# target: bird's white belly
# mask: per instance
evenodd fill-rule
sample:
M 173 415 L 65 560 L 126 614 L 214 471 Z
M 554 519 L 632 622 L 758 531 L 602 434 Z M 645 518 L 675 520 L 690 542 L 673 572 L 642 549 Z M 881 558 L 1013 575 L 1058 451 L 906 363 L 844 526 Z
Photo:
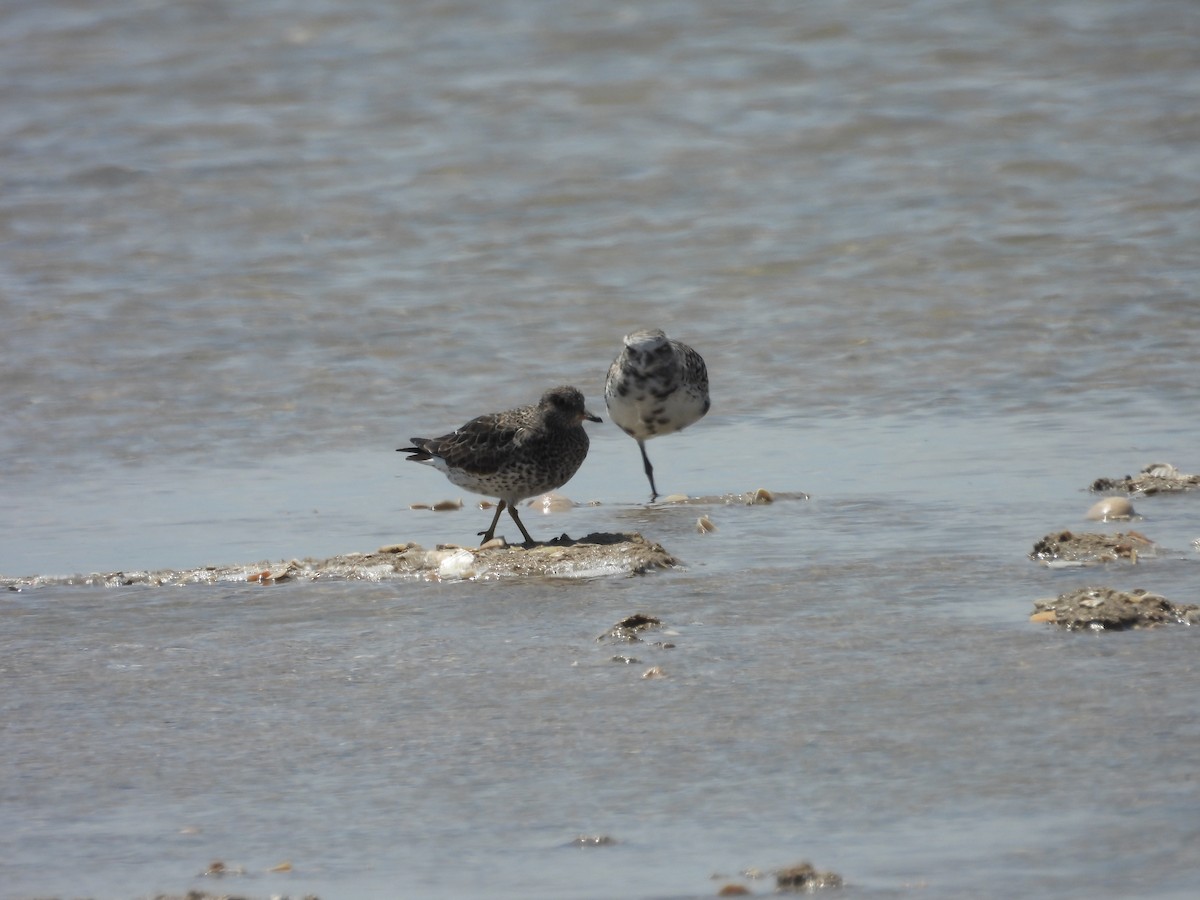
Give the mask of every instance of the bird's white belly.
M 622 430 L 636 439 L 643 440 L 681 430 L 700 419 L 706 412 L 705 398 L 683 387 L 661 400 L 649 391 L 631 391 L 624 397 L 614 394 L 607 398 L 611 418 Z

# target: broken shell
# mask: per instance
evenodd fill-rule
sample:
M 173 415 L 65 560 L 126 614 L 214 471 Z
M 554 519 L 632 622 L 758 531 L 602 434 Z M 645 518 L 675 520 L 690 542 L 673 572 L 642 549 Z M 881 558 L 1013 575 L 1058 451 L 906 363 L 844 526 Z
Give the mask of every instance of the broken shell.
M 577 504 L 568 497 L 560 493 L 550 492 L 533 499 L 526 505 L 532 508 L 538 508 L 542 513 L 546 514 L 565 511 L 574 508 Z
M 463 579 L 475 576 L 475 557 L 470 551 L 462 549 L 451 552 L 439 561 L 437 574 L 439 578 L 452 579 Z
M 383 545 L 376 552 L 379 554 L 399 554 L 418 546 L 415 542 L 410 542 Z
M 1149 464 L 1142 469 L 1140 473 L 1153 477 L 1169 479 L 1177 479 L 1181 477 L 1181 474 L 1175 466 L 1169 463 L 1156 462 Z
M 463 500 L 459 498 L 456 500 L 445 500 L 439 501 L 432 506 L 433 511 L 444 511 L 460 509 L 463 507 Z
M 715 532 L 717 528 L 710 518 L 706 514 L 697 519 L 696 525 L 698 533 L 708 533 Z
M 1095 503 L 1087 512 L 1087 519 L 1100 521 L 1127 520 L 1133 518 L 1136 514 L 1132 504 L 1127 498 L 1114 496 L 1104 498 Z

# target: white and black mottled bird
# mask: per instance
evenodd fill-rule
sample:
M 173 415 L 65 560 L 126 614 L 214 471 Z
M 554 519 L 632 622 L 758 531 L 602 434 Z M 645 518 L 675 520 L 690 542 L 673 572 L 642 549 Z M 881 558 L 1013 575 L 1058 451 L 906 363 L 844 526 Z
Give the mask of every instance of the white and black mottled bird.
M 624 348 L 610 366 L 605 385 L 605 400 L 612 420 L 638 443 L 652 492 L 651 502 L 658 496 L 651 463 L 645 450 L 645 442 L 654 437 L 679 431 L 703 417 L 711 409 L 707 371 L 703 358 L 690 346 L 668 338 L 661 329 L 639 330 L 624 337 Z
M 452 483 L 474 493 L 498 498 L 499 502 L 489 529 L 481 534 L 483 544 L 492 539 L 501 513 L 506 507 L 529 547 L 535 543 L 519 518 L 516 507 L 520 500 L 557 489 L 574 476 L 588 454 L 589 440 L 582 421 L 603 421 L 586 409 L 584 396 L 574 387 L 562 386 L 546 391 L 537 404 L 479 416 L 452 432 L 436 438 L 411 438 L 412 446 L 398 449 L 409 454 L 407 460 L 431 465 L 444 473 Z

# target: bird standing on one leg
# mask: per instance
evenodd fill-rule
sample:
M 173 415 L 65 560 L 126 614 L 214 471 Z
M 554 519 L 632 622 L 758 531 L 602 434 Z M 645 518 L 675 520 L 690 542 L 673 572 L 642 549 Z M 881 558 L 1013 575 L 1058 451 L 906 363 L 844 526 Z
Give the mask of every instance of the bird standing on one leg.
M 586 409 L 583 396 L 575 387 L 563 386 L 546 391 L 537 404 L 479 416 L 453 432 L 436 438 L 411 438 L 412 446 L 398 449 L 409 454 L 407 460 L 431 465 L 443 472 L 452 483 L 469 491 L 500 499 L 490 527 L 482 535 L 481 545 L 492 539 L 501 513 L 506 507 L 523 535 L 527 547 L 535 543 L 519 518 L 516 507 L 521 500 L 561 487 L 574 475 L 586 457 L 590 442 L 582 421 L 603 421 Z
M 645 450 L 645 440 L 678 431 L 702 418 L 710 408 L 707 371 L 702 357 L 691 347 L 667 337 L 661 329 L 635 331 L 624 338 L 625 348 L 610 366 L 605 385 L 605 398 L 612 420 L 637 441 L 644 463 L 644 469 L 652 490 L 651 502 L 658 494 L 653 475 L 653 467 Z

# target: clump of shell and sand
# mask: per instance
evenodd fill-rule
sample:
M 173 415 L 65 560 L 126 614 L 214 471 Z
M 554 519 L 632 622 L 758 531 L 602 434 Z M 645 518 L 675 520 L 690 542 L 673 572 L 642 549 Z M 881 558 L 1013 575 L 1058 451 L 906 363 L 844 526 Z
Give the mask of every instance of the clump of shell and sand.
M 46 584 L 68 583 L 109 587 L 132 585 L 211 584 L 226 582 L 248 582 L 266 585 L 323 579 L 384 580 L 410 578 L 441 581 L 456 580 L 493 580 L 508 577 L 583 578 L 611 575 L 638 575 L 679 566 L 682 562 L 660 544 L 636 532 L 622 533 L 596 532 L 575 539 L 565 534 L 527 546 L 511 545 L 500 536 L 478 546 L 449 543 L 426 547 L 413 542 L 395 543 L 364 552 L 350 552 L 329 557 L 200 566 L 183 569 L 125 570 L 69 576 L 36 576 L 0 579 L 0 586 L 14 590 Z M 697 506 L 696 530 L 702 533 L 716 531 L 711 509 L 730 504 L 763 505 L 790 499 L 808 499 L 806 494 L 758 490 L 707 497 L 670 496 L 660 499 L 659 505 Z M 580 504 L 555 492 L 533 499 L 526 505 L 546 511 L 560 511 Z M 465 509 L 462 499 L 412 504 L 412 508 L 443 512 Z M 478 507 L 488 509 L 493 505 L 485 500 Z
M 1125 590 L 1102 585 L 1090 585 L 1076 588 L 1052 598 L 1036 600 L 1031 621 L 1052 624 L 1068 630 L 1107 631 L 1147 628 L 1170 624 L 1200 624 L 1200 605 L 1174 601 L 1142 586 Z M 1135 566 L 1161 558 L 1163 551 L 1153 539 L 1139 529 L 1128 527 L 1114 533 L 1065 530 L 1049 533 L 1035 542 L 1029 558 L 1055 568 L 1072 567 Z M 1134 476 L 1096 478 L 1088 489 L 1095 493 L 1109 493 L 1091 505 L 1085 517 L 1092 521 L 1132 523 L 1141 519 L 1132 502 L 1134 498 L 1148 502 L 1157 495 L 1182 493 L 1200 488 L 1200 475 L 1182 473 L 1169 463 L 1150 463 Z

